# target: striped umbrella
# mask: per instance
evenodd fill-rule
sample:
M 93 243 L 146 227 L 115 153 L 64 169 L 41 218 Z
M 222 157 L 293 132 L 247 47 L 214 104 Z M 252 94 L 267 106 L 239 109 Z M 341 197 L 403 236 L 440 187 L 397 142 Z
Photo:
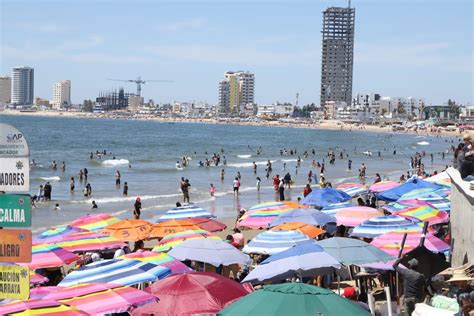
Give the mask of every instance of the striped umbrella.
M 396 215 L 388 215 L 372 218 L 365 221 L 353 229 L 351 236 L 358 237 L 370 238 L 374 238 L 383 234 L 390 231 L 397 230 L 403 230 L 422 229 L 415 221 Z
M 89 315 L 88 313 L 80 311 L 77 308 L 68 306 L 64 304 L 52 300 L 38 299 L 31 299 L 33 300 L 16 301 L 2 305 L 0 305 L 0 315 L 49 315 L 53 316 L 60 315 L 68 316 L 79 315 Z
M 56 243 L 62 241 L 64 237 L 68 236 L 75 233 L 83 232 L 87 232 L 87 230 L 82 228 L 68 225 L 64 225 L 66 226 L 61 226 L 50 229 L 42 233 L 33 239 L 33 244 L 37 244 Z
M 353 197 L 363 194 L 365 194 L 369 192 L 368 188 L 364 185 L 360 183 L 344 183 L 337 186 L 336 189 L 340 190 Z
M 430 225 L 440 224 L 441 223 L 445 223 L 449 221 L 449 214 L 445 212 L 436 209 L 429 206 L 416 206 L 418 207 L 413 207 L 405 209 L 394 214 L 413 219 L 416 219 L 420 221 L 429 222 Z
M 395 231 L 391 231 L 374 238 L 371 244 L 375 246 L 389 254 L 394 256 L 398 256 L 403 236 L 407 232 L 407 237 L 404 246 L 402 255 L 414 249 L 419 246 L 420 240 L 422 236 L 422 232 L 418 230 L 397 230 Z M 436 253 L 449 251 L 450 246 L 443 241 L 432 234 L 428 233 L 425 238 L 424 246 L 431 251 Z
M 125 246 L 126 244 L 115 238 L 108 235 L 94 232 L 90 231 L 91 232 L 83 232 L 70 235 L 64 238 L 63 242 L 56 243 L 58 246 L 70 251 L 74 252 L 83 251 L 100 250 L 109 249 L 117 249 Z
M 257 229 L 262 228 L 266 228 L 270 222 L 282 214 L 299 208 L 307 208 L 307 206 L 303 205 L 293 202 L 268 202 L 256 205 L 248 209 L 248 210 L 242 217 L 237 224 L 237 227 L 245 227 Z
M 165 277 L 171 273 L 170 269 L 162 266 L 147 262 L 137 260 L 125 259 L 127 260 L 114 259 L 108 260 L 96 261 L 70 273 L 59 283 L 59 286 L 70 286 L 85 283 L 110 283 L 124 285 L 134 285 L 146 282 L 151 282 Z
M 261 233 L 255 237 L 246 245 L 244 247 L 242 251 L 246 253 L 252 253 L 272 255 L 274 254 L 288 249 L 295 245 L 305 242 L 312 241 L 309 237 L 302 233 L 295 231 L 287 231 L 283 230 L 275 231 L 270 230 L 265 232 Z
M 337 220 L 337 224 L 352 227 L 354 227 L 371 218 L 381 216 L 384 214 L 382 212 L 374 208 L 362 206 L 352 206 L 354 207 L 345 208 L 337 212 L 335 216 Z
M 152 237 L 156 237 L 161 238 L 169 234 L 177 233 L 178 232 L 188 230 L 197 230 L 201 228 L 187 220 L 176 220 L 171 220 L 165 221 L 154 225 L 150 234 Z
M 101 213 L 97 214 L 89 214 L 78 218 L 70 223 L 70 226 L 80 227 L 81 228 L 94 231 L 99 231 L 103 228 L 113 223 L 120 221 L 120 219 L 105 213 Z
M 77 284 L 46 295 L 44 299 L 49 300 L 53 300 L 73 306 L 92 315 L 99 315 L 117 313 L 123 313 L 128 311 L 132 308 L 158 301 L 155 295 L 127 286 L 123 286 L 115 284 Z
M 424 202 L 433 207 L 441 211 L 450 212 L 451 208 L 451 201 L 447 198 L 438 198 L 432 197 L 434 198 L 426 197 L 416 199 L 422 202 Z
M 376 193 L 382 192 L 396 187 L 402 184 L 394 181 L 382 181 L 371 185 L 369 188 L 370 191 Z
M 302 222 L 313 225 L 318 226 L 323 226 L 329 223 L 336 223 L 336 218 L 322 212 L 318 210 L 314 209 L 302 208 L 304 209 L 298 209 L 287 212 L 282 214 L 270 222 L 268 226 L 270 227 L 285 223 L 294 222 Z
M 209 211 L 195 205 L 185 205 L 187 206 L 182 206 L 174 208 L 169 210 L 164 214 L 159 217 L 157 221 L 160 222 L 175 219 L 179 219 L 196 218 L 194 217 L 203 218 L 210 218 L 214 217 Z
M 339 211 L 348 207 L 350 207 L 357 206 L 351 202 L 346 201 L 346 202 L 337 203 L 331 204 L 327 206 L 322 208 L 321 212 L 325 213 L 332 216 L 336 216 L 334 215 Z
M 128 220 L 122 220 L 109 225 L 102 229 L 102 233 L 112 236 L 119 240 L 123 241 L 138 240 L 142 240 L 146 239 L 150 237 L 150 233 L 152 229 L 152 224 L 149 222 L 144 220 L 130 219 L 132 220 L 126 219 Z
M 221 239 L 220 237 L 214 234 L 204 230 L 198 229 L 200 230 L 190 230 L 179 232 L 165 236 L 151 251 L 158 252 L 167 251 L 186 240 L 191 239 L 209 238 L 214 239 Z
M 398 200 L 416 199 L 424 197 L 429 197 L 444 198 L 448 196 L 449 191 L 431 188 L 420 188 L 408 192 L 402 195 Z
M 174 259 L 174 258 L 167 254 L 162 252 L 144 251 L 145 252 L 141 252 L 129 253 L 118 258 L 121 259 L 130 259 L 153 263 L 154 264 L 163 266 L 171 269 L 171 274 L 183 273 L 193 271 L 193 270 L 178 260 Z
M 444 171 L 436 175 L 429 177 L 425 179 L 426 181 L 433 182 L 444 185 L 450 187 L 451 185 L 451 179 L 447 173 L 448 172 Z
M 383 209 L 391 213 L 395 213 L 402 210 L 406 209 L 410 207 L 419 206 L 424 206 L 429 205 L 429 204 L 423 201 L 421 201 L 417 199 L 414 199 L 410 200 L 405 200 L 401 201 L 391 202 L 380 207 Z
M 45 268 L 60 267 L 66 264 L 74 262 L 80 259 L 80 257 L 73 253 L 69 251 L 55 245 L 44 244 L 32 245 L 32 258 L 31 263 L 21 264 L 19 265 L 25 265 L 33 270 L 41 268 Z
M 291 222 L 287 223 L 284 223 L 276 226 L 270 229 L 272 231 L 286 230 L 295 231 L 302 233 L 306 235 L 311 238 L 314 238 L 323 233 L 325 233 L 326 232 L 322 229 L 313 225 L 308 224 L 301 222 Z

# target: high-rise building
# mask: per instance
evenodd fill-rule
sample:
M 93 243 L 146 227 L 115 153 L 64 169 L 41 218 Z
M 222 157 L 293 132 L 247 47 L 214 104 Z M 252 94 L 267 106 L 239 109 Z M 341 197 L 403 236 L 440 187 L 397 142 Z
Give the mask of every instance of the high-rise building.
M 53 84 L 53 104 L 52 102 L 53 109 L 61 109 L 67 107 L 71 105 L 71 81 L 69 80 L 62 80 L 64 81 L 60 81 Z
M 235 115 L 241 113 L 244 109 L 246 105 L 254 103 L 254 74 L 249 72 L 239 71 L 235 72 L 233 71 L 225 72 L 225 79 L 219 82 L 219 112 L 222 113 Z
M 10 103 L 11 97 L 11 77 L 7 76 L 0 76 L 0 104 L 3 104 Z
M 240 72 L 239 75 L 239 111 L 243 111 L 246 106 L 254 104 L 254 91 L 255 87 L 254 78 L 254 74 L 249 72 Z
M 324 107 L 327 101 L 343 101 L 349 106 L 351 105 L 352 95 L 353 61 L 354 40 L 355 8 L 330 7 L 323 12 L 322 47 L 321 87 L 320 104 Z
M 26 66 L 22 66 L 20 67 L 14 67 L 12 73 L 11 103 L 17 105 L 32 105 L 34 97 L 34 69 Z

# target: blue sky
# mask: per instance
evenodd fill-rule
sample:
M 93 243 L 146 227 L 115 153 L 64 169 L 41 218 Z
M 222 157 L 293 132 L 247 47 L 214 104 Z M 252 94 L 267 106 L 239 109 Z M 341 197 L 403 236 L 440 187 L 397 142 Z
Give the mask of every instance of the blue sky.
M 347 1 L 329 0 L 219 1 L 215 0 L 199 1 L 58 1 L 24 0 L 10 1 L 0 0 L 1 37 L 0 74 L 10 74 L 12 66 L 27 65 L 35 68 L 35 96 L 52 98 L 52 83 L 69 78 L 72 82 L 72 101 L 77 102 L 97 96 L 99 92 L 119 87 L 118 83 L 106 79 L 117 78 L 171 79 L 175 83 L 148 83 L 143 87 L 142 96 L 159 102 L 184 101 L 198 101 L 217 102 L 217 84 L 227 70 L 248 70 L 256 74 L 256 102 L 261 104 L 282 101 L 294 102 L 296 92 L 300 94 L 300 104 L 319 102 L 320 79 L 322 10 L 330 6 L 346 6 Z M 413 96 L 426 97 L 427 103 L 440 104 L 451 98 L 461 103 L 474 103 L 473 90 L 473 1 L 467 0 L 353 0 L 352 4 L 356 9 L 354 81 L 353 92 L 377 92 L 385 96 Z M 124 84 L 125 89 L 133 92 L 136 88 L 134 84 Z

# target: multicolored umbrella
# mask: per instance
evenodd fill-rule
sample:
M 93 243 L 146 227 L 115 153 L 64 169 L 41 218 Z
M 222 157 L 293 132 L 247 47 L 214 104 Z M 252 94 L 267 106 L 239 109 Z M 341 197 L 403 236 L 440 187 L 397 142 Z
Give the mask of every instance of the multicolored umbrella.
M 227 225 L 214 219 L 202 218 L 189 218 L 186 220 L 198 226 L 202 229 L 211 232 L 221 231 L 227 228 Z
M 153 228 L 150 234 L 151 237 L 156 237 L 161 238 L 167 235 L 187 230 L 197 230 L 201 229 L 201 228 L 187 220 L 176 220 L 172 220 L 166 221 L 153 225 Z
M 265 254 L 272 255 L 277 253 L 288 249 L 295 245 L 305 242 L 312 241 L 309 237 L 304 234 L 300 233 L 296 231 L 288 231 L 280 230 L 278 231 L 266 231 L 259 234 L 255 237 L 246 245 L 244 247 L 242 251 L 245 253 L 250 253 Z
M 412 207 L 417 206 L 425 206 L 429 205 L 427 202 L 421 201 L 417 199 L 413 199 L 409 200 L 405 200 L 401 201 L 391 202 L 380 207 L 383 209 L 391 213 L 395 213 L 402 210 Z
M 44 299 L 49 300 L 53 300 L 73 306 L 92 315 L 98 315 L 127 312 L 132 308 L 155 302 L 157 301 L 157 297 L 149 293 L 127 286 L 123 286 L 115 284 L 79 284 L 64 288 L 59 291 L 46 295 Z
M 346 202 L 336 203 L 331 204 L 326 206 L 321 209 L 321 212 L 333 216 L 339 211 L 348 207 L 350 207 L 357 206 L 351 202 L 347 201 Z
M 132 220 L 126 219 L 128 220 L 122 220 L 109 225 L 102 229 L 102 233 L 112 236 L 119 240 L 124 241 L 138 240 L 142 240 L 146 239 L 150 237 L 150 233 L 153 227 L 151 223 L 147 221 L 143 220 L 131 219 Z
M 151 263 L 137 260 L 125 259 L 127 260 L 113 259 L 109 260 L 96 261 L 70 273 L 59 283 L 59 286 L 70 286 L 85 283 L 110 283 L 124 285 L 133 285 L 145 282 L 151 282 L 165 277 L 171 274 L 171 269 Z
M 171 209 L 166 212 L 166 213 L 159 217 L 157 221 L 160 222 L 174 219 L 178 220 L 179 219 L 196 218 L 194 217 L 203 218 L 209 218 L 216 217 L 207 210 L 195 205 L 185 205 L 187 206 L 182 206 Z
M 369 188 L 370 191 L 376 193 L 382 192 L 399 186 L 402 184 L 394 181 L 382 181 L 371 185 Z
M 120 219 L 105 213 L 100 213 L 98 214 L 90 214 L 80 217 L 69 224 L 71 226 L 79 227 L 85 229 L 95 231 L 99 231 L 103 228 L 107 226 L 116 222 L 120 221 Z
M 338 185 L 335 189 L 340 190 L 346 193 L 352 197 L 359 196 L 357 195 L 365 194 L 369 192 L 368 188 L 364 185 L 360 183 L 345 183 Z
M 41 244 L 37 245 L 32 245 L 32 259 L 31 263 L 21 264 L 19 265 L 25 265 L 33 270 L 41 268 L 45 268 L 60 267 L 66 264 L 74 262 L 80 259 L 79 256 L 69 251 L 55 245 Z
M 41 299 L 34 299 L 30 300 L 22 301 L 17 301 L 5 304 L 0 306 L 0 315 L 49 315 L 53 316 L 60 315 L 68 316 L 81 315 L 89 315 L 88 313 L 80 311 L 76 307 L 71 307 L 56 301 Z
M 383 234 L 390 231 L 397 230 L 412 230 L 421 229 L 417 223 L 418 221 L 411 220 L 397 215 L 388 215 L 386 216 L 375 217 L 365 221 L 353 229 L 351 236 L 358 237 L 370 238 L 374 238 Z
M 388 232 L 373 239 L 371 243 L 373 245 L 393 256 L 398 256 L 401 245 L 403 239 L 403 235 L 406 233 L 407 235 L 402 254 L 404 254 L 414 249 L 419 246 L 422 235 L 422 232 L 418 230 L 410 230 L 406 231 L 403 230 L 399 231 L 394 231 Z M 431 251 L 436 253 L 441 252 L 445 252 L 450 250 L 450 246 L 440 239 L 436 237 L 433 234 L 429 233 L 425 237 L 424 246 Z
M 408 192 L 402 195 L 398 200 L 403 200 L 416 199 L 424 197 L 444 198 L 448 196 L 448 192 L 445 192 L 447 191 L 442 189 L 426 188 L 420 188 Z
M 48 278 L 37 273 L 32 270 L 30 270 L 30 285 L 34 285 L 41 284 L 48 282 L 49 280 Z
M 63 241 L 64 237 L 77 233 L 82 232 L 87 232 L 88 230 L 78 227 L 67 225 L 61 226 L 50 229 L 44 232 L 37 236 L 33 240 L 33 244 L 46 244 L 55 243 Z
M 193 239 L 206 238 L 217 239 L 221 239 L 220 237 L 214 234 L 204 230 L 189 230 L 185 231 L 179 232 L 172 234 L 170 234 L 164 237 L 151 251 L 158 252 L 167 251 L 186 240 Z
M 334 203 L 338 203 L 350 200 L 352 197 L 346 193 L 336 189 L 330 188 L 322 188 L 320 189 L 316 189 L 314 190 L 301 200 L 301 204 L 312 206 L 314 206 L 318 208 L 322 208 L 326 206 Z
M 319 235 L 326 232 L 324 230 L 320 228 L 313 225 L 308 224 L 301 222 L 288 222 L 290 223 L 286 223 L 278 225 L 270 229 L 272 231 L 287 230 L 292 231 L 296 231 L 302 233 L 306 235 L 310 238 L 315 238 Z
M 354 207 L 345 208 L 337 212 L 335 216 L 337 220 L 337 225 L 342 225 L 352 227 L 354 227 L 371 218 L 381 216 L 384 214 L 382 212 L 374 208 L 363 206 L 352 206 Z
M 130 259 L 153 263 L 154 264 L 169 268 L 172 274 L 191 272 L 193 270 L 178 260 L 165 253 L 161 252 L 146 251 L 142 252 L 138 252 L 126 254 L 117 259 Z
M 449 214 L 446 212 L 440 211 L 434 208 L 427 206 L 419 206 L 415 207 L 411 207 L 395 213 L 397 215 L 413 219 L 416 219 L 420 221 L 429 222 L 430 225 L 440 224 L 441 223 L 445 223 L 449 221 Z
M 270 222 L 282 214 L 288 212 L 301 208 L 307 208 L 307 206 L 303 205 L 293 202 L 288 202 L 268 202 L 256 205 L 248 209 L 248 210 L 242 217 L 239 221 L 236 226 L 239 227 L 245 227 L 257 229 L 262 228 L 266 228 Z
M 313 225 L 318 226 L 323 226 L 329 223 L 336 223 L 336 218 L 330 215 L 324 213 L 318 210 L 314 209 L 302 208 L 304 209 L 298 209 L 287 212 L 282 214 L 270 222 L 268 226 L 270 227 L 285 223 L 294 222 L 302 222 Z
M 60 247 L 73 252 L 110 249 L 117 249 L 126 246 L 125 243 L 115 238 L 108 235 L 90 231 L 88 232 L 83 232 L 70 235 L 65 237 L 63 241 L 55 244 Z
M 450 187 L 451 185 L 451 179 L 447 173 L 448 172 L 444 171 L 436 175 L 429 177 L 425 179 L 426 181 L 433 182 Z

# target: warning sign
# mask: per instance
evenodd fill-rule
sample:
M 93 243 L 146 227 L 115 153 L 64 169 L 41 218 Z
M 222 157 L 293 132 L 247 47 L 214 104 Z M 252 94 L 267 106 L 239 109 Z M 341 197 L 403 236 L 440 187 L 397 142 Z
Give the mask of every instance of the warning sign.
M 29 271 L 28 267 L 18 266 L 0 266 L 0 299 L 10 298 L 15 299 L 21 300 L 25 300 L 29 298 L 29 293 L 30 289 L 29 284 Z
M 0 262 L 30 263 L 32 255 L 32 235 L 30 230 L 17 229 L 13 230 L 1 229 L 0 232 Z

